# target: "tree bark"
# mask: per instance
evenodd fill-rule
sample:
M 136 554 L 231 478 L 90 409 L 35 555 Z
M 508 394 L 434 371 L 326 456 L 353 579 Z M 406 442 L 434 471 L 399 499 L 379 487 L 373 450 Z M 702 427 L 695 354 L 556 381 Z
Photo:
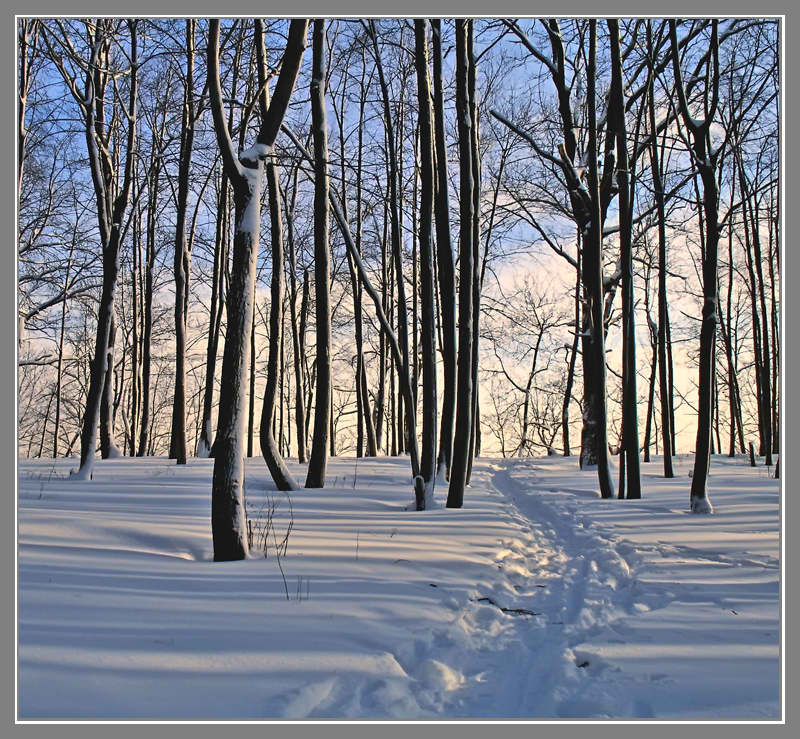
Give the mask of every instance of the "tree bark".
M 117 331 L 115 313 L 112 311 L 108 342 L 105 371 L 100 410 L 100 443 L 101 459 L 120 456 L 120 451 L 116 443 L 114 429 L 114 367 L 113 362 Z
M 668 312 L 666 277 L 667 267 L 666 244 L 666 220 L 665 199 L 661 169 L 661 161 L 659 153 L 655 114 L 654 71 L 651 67 L 649 74 L 648 109 L 651 138 L 650 147 L 650 159 L 654 193 L 657 209 L 658 233 L 658 321 L 657 344 L 661 430 L 664 473 L 665 479 L 674 477 L 672 458 L 674 453 L 670 396 L 672 388 L 668 380 L 667 346 Z M 647 39 L 648 49 L 652 54 L 652 37 L 650 21 L 647 23 Z
M 213 272 L 212 277 L 212 288 L 209 318 L 209 330 L 207 342 L 205 379 L 203 397 L 203 408 L 200 435 L 196 452 L 198 457 L 210 457 L 212 448 L 211 419 L 212 414 L 216 365 L 222 314 L 225 303 L 224 291 L 226 266 L 228 259 L 228 228 L 229 212 L 227 175 L 222 173 L 217 206 Z
M 470 454 L 470 441 L 472 425 L 473 391 L 472 354 L 473 286 L 473 184 L 472 118 L 470 110 L 468 75 L 470 51 L 468 47 L 468 26 L 472 21 L 456 19 L 456 100 L 460 166 L 459 295 L 458 318 L 457 397 L 456 420 L 447 507 L 462 508 Z
M 397 329 L 401 361 L 397 365 L 399 380 L 402 386 L 404 376 L 409 376 L 409 349 L 407 307 L 402 264 L 401 228 L 399 211 L 398 172 L 398 159 L 395 146 L 395 138 L 389 92 L 379 51 L 374 21 L 370 21 L 368 27 L 371 39 L 381 90 L 389 161 L 390 205 L 392 257 L 394 263 L 397 303 Z M 413 391 L 407 398 L 402 394 L 397 395 L 398 427 L 397 438 L 399 451 L 410 451 L 417 443 L 416 438 L 411 438 L 410 427 L 417 425 L 410 420 L 414 417 Z M 406 404 L 406 413 L 402 414 L 401 405 Z
M 275 95 L 270 102 L 266 74 L 266 63 L 263 34 L 263 22 L 256 18 L 255 25 L 257 62 L 260 88 L 259 103 L 261 114 L 261 127 L 257 143 L 266 146 L 267 161 L 266 170 L 271 229 L 271 252 L 272 260 L 269 345 L 266 388 L 263 401 L 260 428 L 260 443 L 262 454 L 278 490 L 294 490 L 298 487 L 284 462 L 273 432 L 276 396 L 279 391 L 278 384 L 279 365 L 283 333 L 282 329 L 284 252 L 279 180 L 272 147 L 283 119 L 291 93 L 296 81 L 305 47 L 308 21 L 292 21 L 280 75 L 275 87 Z
M 190 256 L 186 234 L 186 216 L 188 203 L 189 181 L 196 115 L 194 99 L 194 43 L 195 19 L 186 19 L 186 75 L 182 116 L 176 212 L 176 232 L 173 267 L 175 280 L 175 302 L 174 306 L 176 355 L 170 458 L 176 459 L 177 464 L 186 464 L 187 455 L 185 418 L 186 410 L 185 380 L 186 372 L 185 364 L 187 319 L 185 308 L 188 301 Z
M 562 407 L 562 422 L 563 456 L 571 456 L 569 422 L 569 407 L 572 397 L 572 391 L 575 374 L 575 368 L 578 351 L 578 344 L 581 332 L 581 303 L 582 281 L 582 250 L 580 245 L 581 232 L 579 228 L 576 235 L 578 240 L 578 248 L 576 269 L 575 304 L 575 316 L 573 341 L 569 357 L 567 379 Z
M 590 420 L 584 424 L 592 430 L 596 443 L 598 474 L 601 496 L 605 498 L 614 498 L 614 488 L 610 473 L 608 451 L 606 403 L 606 376 L 603 297 L 602 250 L 602 219 L 596 153 L 597 148 L 596 96 L 595 87 L 596 53 L 596 19 L 590 19 L 590 41 L 588 69 L 588 92 L 587 99 L 589 123 L 589 182 L 591 205 L 591 216 L 584 238 L 584 263 L 589 302 L 591 367 L 596 381 L 589 398 Z
M 472 386 L 472 402 L 469 450 L 467 465 L 466 484 L 470 484 L 473 460 L 479 448 L 480 423 L 479 406 L 479 338 L 481 282 L 480 263 L 480 224 L 481 202 L 481 163 L 479 147 L 479 125 L 476 84 L 477 71 L 474 50 L 474 22 L 469 20 L 467 28 L 468 61 L 469 113 L 471 119 L 470 140 L 472 163 L 472 208 L 471 219 L 473 256 L 472 263 L 473 275 L 471 283 L 472 289 L 472 316 L 471 327 L 472 333 L 471 356 Z
M 327 125 L 325 99 L 326 78 L 325 49 L 325 20 L 315 18 L 313 33 L 313 65 L 311 83 L 312 123 L 313 129 L 315 173 L 314 208 L 314 263 L 316 309 L 316 394 L 313 439 L 305 488 L 324 488 L 327 463 L 331 413 L 331 337 L 329 225 L 329 197 Z
M 705 92 L 706 117 L 702 122 L 693 120 L 688 109 L 679 62 L 676 20 L 669 20 L 673 69 L 681 115 L 692 138 L 692 157 L 703 183 L 703 206 L 705 213 L 705 253 L 702 261 L 703 291 L 704 298 L 700 339 L 698 397 L 698 427 L 695 448 L 695 457 L 690 496 L 690 508 L 693 513 L 709 513 L 713 511 L 706 490 L 710 459 L 713 408 L 712 401 L 714 366 L 714 346 L 715 342 L 718 298 L 717 273 L 717 254 L 719 234 L 718 217 L 718 191 L 715 172 L 718 152 L 708 147 L 708 133 L 717 108 L 719 77 L 718 36 L 718 20 L 712 20 L 711 44 L 711 60 L 707 62 L 709 83 L 712 88 L 712 100 L 708 102 L 708 87 Z
M 632 209 L 627 136 L 623 90 L 623 80 L 619 33 L 619 23 L 617 19 L 609 19 L 608 24 L 611 40 L 612 79 L 609 106 L 608 134 L 615 134 L 617 155 L 617 182 L 619 191 L 620 257 L 622 270 L 623 364 L 623 426 L 628 499 L 641 499 L 641 488 L 639 455 L 637 377 L 633 283 L 632 240 Z
M 291 205 L 285 198 L 286 216 L 286 228 L 288 247 L 290 286 L 290 317 L 292 329 L 292 342 L 294 361 L 295 391 L 295 412 L 296 440 L 299 463 L 306 463 L 305 433 L 304 380 L 304 371 L 303 354 L 301 347 L 297 311 L 297 270 L 294 240 L 293 221 L 297 190 L 297 176 L 299 171 L 296 167 L 294 172 Z
M 90 375 L 90 382 L 81 431 L 81 464 L 74 477 L 80 480 L 90 479 L 92 475 L 102 396 L 108 368 L 110 364 L 108 354 L 110 330 L 113 319 L 113 306 L 119 269 L 119 251 L 124 215 L 127 208 L 133 174 L 136 144 L 136 106 L 138 90 L 137 41 L 137 21 L 129 20 L 131 65 L 128 108 L 125 114 L 128 121 L 125 164 L 123 183 L 114 197 L 113 172 L 107 149 L 100 144 L 104 141 L 104 95 L 108 79 L 107 65 L 110 41 L 106 24 L 100 20 L 95 27 L 91 57 L 86 68 L 85 91 L 83 96 L 73 92 L 81 108 L 85 125 L 85 135 L 97 205 L 99 228 L 103 252 L 103 284 L 98 314 L 97 333 Z
M 150 396 L 151 355 L 153 314 L 152 308 L 156 251 L 156 211 L 160 170 L 160 157 L 156 156 L 155 141 L 151 155 L 146 227 L 146 252 L 145 281 L 143 301 L 142 371 L 142 412 L 137 453 L 140 458 L 146 454 L 151 423 L 150 408 L 151 403 Z M 161 131 L 163 133 L 163 117 Z
M 455 269 L 450 232 L 447 152 L 445 135 L 441 37 L 441 21 L 434 18 L 431 22 L 432 28 L 433 58 L 435 157 L 436 167 L 435 212 L 438 283 L 440 299 L 443 378 L 443 391 L 441 421 L 439 438 L 438 473 L 443 472 L 449 481 L 451 467 L 457 381 Z
M 255 146 L 240 153 L 237 160 L 224 116 L 219 76 L 219 19 L 210 21 L 207 62 L 210 99 L 217 141 L 234 195 L 236 222 L 233 249 L 233 266 L 228 294 L 228 323 L 222 369 L 219 417 L 212 488 L 212 529 L 215 561 L 243 559 L 248 551 L 244 494 L 244 405 L 252 322 L 256 265 L 260 227 L 260 201 L 264 160 L 270 156 L 295 82 L 305 44 L 307 20 L 292 21 L 281 71 L 267 116 L 263 117 Z
M 428 61 L 427 22 L 421 19 L 415 19 L 415 56 L 419 111 L 419 147 L 421 198 L 419 213 L 419 247 L 421 290 L 421 330 L 423 415 L 420 472 L 423 484 L 415 486 L 417 510 L 428 508 L 433 501 L 436 467 L 437 398 L 435 317 L 432 234 L 434 175 L 432 123 Z

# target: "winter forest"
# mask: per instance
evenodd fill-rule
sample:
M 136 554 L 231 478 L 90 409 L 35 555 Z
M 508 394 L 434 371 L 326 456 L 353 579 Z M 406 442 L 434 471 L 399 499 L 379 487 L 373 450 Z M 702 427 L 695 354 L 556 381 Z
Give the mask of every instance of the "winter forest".
M 777 719 L 780 715 L 781 291 L 781 18 L 268 19 L 263 18 L 17 18 L 18 503 L 18 718 L 60 718 L 689 718 Z

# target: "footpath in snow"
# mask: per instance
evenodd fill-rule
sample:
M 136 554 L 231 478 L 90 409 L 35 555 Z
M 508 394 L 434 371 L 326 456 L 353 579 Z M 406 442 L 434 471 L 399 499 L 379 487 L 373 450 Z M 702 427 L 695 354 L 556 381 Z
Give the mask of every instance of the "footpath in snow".
M 462 510 L 408 511 L 412 493 L 407 459 L 331 459 L 325 489 L 282 494 L 271 489 L 262 459 L 248 459 L 247 497 L 256 540 L 265 514 L 275 506 L 266 558 L 257 550 L 245 562 L 213 563 L 209 517 L 212 460 L 192 459 L 184 469 L 165 459 L 117 459 L 98 462 L 93 482 L 66 480 L 74 460 L 19 461 L 18 718 L 226 718 L 237 719 L 360 718 L 779 718 L 779 485 L 763 468 L 749 468 L 743 459 L 714 458 L 710 485 L 715 516 L 692 516 L 687 512 L 690 458 L 677 459 L 675 480 L 662 480 L 658 462 L 643 465 L 643 501 L 599 500 L 595 473 L 578 471 L 575 458 L 478 461 Z M 275 554 L 288 530 L 287 546 L 280 559 Z M 439 486 L 435 498 L 442 505 L 446 491 Z M 304 469 L 294 464 L 291 469 L 301 481 Z

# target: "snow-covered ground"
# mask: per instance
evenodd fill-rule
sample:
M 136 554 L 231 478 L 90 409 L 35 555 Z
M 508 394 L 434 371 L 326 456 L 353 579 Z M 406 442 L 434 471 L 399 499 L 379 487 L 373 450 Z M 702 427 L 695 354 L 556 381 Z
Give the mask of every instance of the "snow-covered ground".
M 714 457 L 710 487 L 715 516 L 688 514 L 690 456 L 677 458 L 675 480 L 661 479 L 659 462 L 643 465 L 643 501 L 599 500 L 594 472 L 578 470 L 575 458 L 554 458 L 478 461 L 462 510 L 406 511 L 413 495 L 407 459 L 331 459 L 326 489 L 291 493 L 292 525 L 284 557 L 274 555 L 291 519 L 288 499 L 270 488 L 262 459 L 248 459 L 247 505 L 257 530 L 271 499 L 277 504 L 266 558 L 258 550 L 245 562 L 213 563 L 210 526 L 211 459 L 192 459 L 184 469 L 165 459 L 115 459 L 97 463 L 91 483 L 65 479 L 75 460 L 19 462 L 19 542 L 18 701 L 20 718 L 496 718 L 631 717 L 669 719 L 779 719 L 779 485 L 763 467 L 750 468 L 744 458 Z M 441 507 L 446 491 L 439 486 L 435 496 Z M 305 473 L 296 463 L 291 469 L 301 481 Z

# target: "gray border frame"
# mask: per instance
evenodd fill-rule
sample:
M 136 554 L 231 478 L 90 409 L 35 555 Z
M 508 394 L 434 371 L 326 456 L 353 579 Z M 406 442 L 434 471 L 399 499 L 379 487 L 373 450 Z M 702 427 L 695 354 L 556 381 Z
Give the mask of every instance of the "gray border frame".
M 2 78 L 3 98 L 7 100 L 4 146 L 0 150 L 3 171 L 0 202 L 6 231 L 0 274 L 0 346 L 8 347 L 0 364 L 0 417 L 9 420 L 0 425 L 0 467 L 4 472 L 0 522 L 2 597 L 0 731 L 5 736 L 105 737 L 154 736 L 199 739 L 233 733 L 237 736 L 325 737 L 430 736 L 433 731 L 443 739 L 493 736 L 530 737 L 534 732 L 543 736 L 569 737 L 588 731 L 598 739 L 647 736 L 694 737 L 701 730 L 704 737 L 731 739 L 761 735 L 789 736 L 797 713 L 791 702 L 797 692 L 798 664 L 788 657 L 797 655 L 797 639 L 790 625 L 796 620 L 798 583 L 797 569 L 784 568 L 783 593 L 784 724 L 727 723 L 556 723 L 524 725 L 504 723 L 414 724 L 358 724 L 348 723 L 257 725 L 245 724 L 119 723 L 73 724 L 57 723 L 15 724 L 15 654 L 16 638 L 15 597 L 16 530 L 15 500 L 16 482 L 16 362 L 15 339 L 16 326 L 15 171 L 15 104 L 16 75 L 15 60 L 16 28 L 14 14 L 129 14 L 134 8 L 115 0 L 82 0 L 65 4 L 52 0 L 29 0 L 3 12 L 5 74 Z M 404 0 L 401 15 L 459 15 L 526 16 L 553 13 L 561 15 L 753 15 L 783 15 L 786 40 L 782 94 L 784 105 L 784 194 L 784 214 L 797 190 L 799 145 L 786 138 L 786 120 L 797 120 L 797 80 L 791 72 L 797 70 L 798 51 L 792 42 L 795 16 L 787 6 L 768 0 L 755 3 L 738 0 L 674 1 L 668 6 L 622 0 L 593 4 L 587 0 L 495 0 L 490 4 L 473 0 Z M 192 15 L 239 14 L 355 16 L 397 15 L 398 7 L 384 0 L 338 0 L 334 2 L 289 0 L 238 0 L 234 2 L 139 0 L 135 6 L 135 15 Z M 796 333 L 795 324 L 785 320 L 796 311 L 800 298 L 784 290 L 796 258 L 784 245 L 782 285 L 783 295 L 783 447 L 799 433 L 796 412 L 799 394 L 785 384 L 786 368 L 800 361 L 800 349 L 793 339 L 787 344 L 787 335 Z M 782 470 L 784 532 L 797 529 L 794 500 L 786 501 L 787 473 Z M 783 536 L 783 562 L 798 560 L 799 541 Z

